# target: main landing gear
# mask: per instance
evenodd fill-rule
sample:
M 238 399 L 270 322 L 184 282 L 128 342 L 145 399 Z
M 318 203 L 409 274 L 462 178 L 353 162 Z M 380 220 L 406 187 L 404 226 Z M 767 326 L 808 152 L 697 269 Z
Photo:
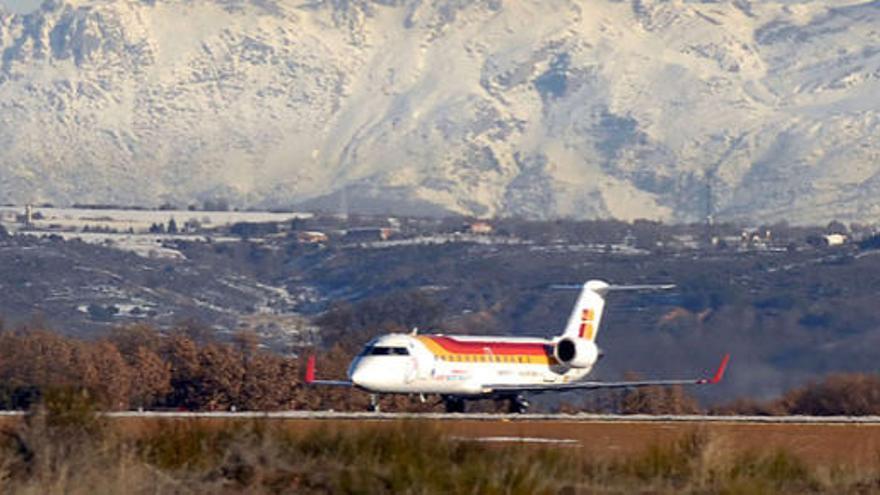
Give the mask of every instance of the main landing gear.
M 519 395 L 510 398 L 509 407 L 509 412 L 515 414 L 521 414 L 526 413 L 530 404 L 523 396 Z
M 449 396 L 444 396 L 443 401 L 445 408 L 446 413 L 464 413 L 466 409 L 465 404 L 465 400 L 459 397 Z
M 443 396 L 442 400 L 444 404 L 446 413 L 464 413 L 466 410 L 466 402 L 464 398 L 453 396 Z M 518 414 L 526 413 L 530 405 L 530 404 L 522 395 L 508 396 L 509 404 L 509 413 Z

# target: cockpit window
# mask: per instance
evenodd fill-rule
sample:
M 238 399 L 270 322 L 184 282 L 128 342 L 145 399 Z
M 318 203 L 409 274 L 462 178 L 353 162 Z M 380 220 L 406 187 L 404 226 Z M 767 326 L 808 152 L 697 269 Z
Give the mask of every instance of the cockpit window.
M 383 355 L 392 355 L 405 356 L 409 355 L 407 348 L 403 347 L 393 347 L 377 346 L 373 346 L 369 351 L 368 355 L 378 356 Z

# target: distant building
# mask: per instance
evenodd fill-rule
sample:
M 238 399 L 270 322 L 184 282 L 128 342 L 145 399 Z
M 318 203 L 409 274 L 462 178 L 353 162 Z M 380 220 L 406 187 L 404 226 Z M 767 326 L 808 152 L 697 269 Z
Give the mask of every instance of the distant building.
M 841 246 L 847 243 L 849 239 L 845 234 L 833 233 L 832 234 L 816 235 L 811 235 L 806 238 L 806 242 L 807 244 L 816 248 Z
M 396 231 L 395 229 L 386 227 L 363 227 L 361 228 L 354 228 L 346 230 L 344 237 L 345 242 L 370 242 L 387 240 L 393 236 Z
M 773 237 L 772 232 L 768 229 L 763 230 L 757 229 L 751 230 L 747 229 L 742 231 L 740 240 L 741 248 L 744 249 L 752 249 L 765 250 L 770 248 Z
M 488 235 L 492 233 L 494 229 L 493 229 L 492 225 L 487 222 L 483 221 L 478 221 L 467 224 L 465 227 L 465 231 L 468 233 L 478 235 Z
M 328 237 L 325 233 L 317 231 L 301 231 L 297 233 L 297 241 L 302 244 L 320 244 L 328 242 Z
M 847 236 L 842 234 L 838 234 L 829 234 L 822 236 L 827 246 L 839 246 L 845 244 L 847 241 Z
M 679 235 L 672 236 L 672 243 L 677 247 L 681 249 L 697 249 L 700 247 L 700 243 L 694 235 L 690 234 L 683 234 Z
M 8 211 L 0 211 L 0 222 L 13 223 L 18 221 L 19 215 L 15 212 L 10 210 Z

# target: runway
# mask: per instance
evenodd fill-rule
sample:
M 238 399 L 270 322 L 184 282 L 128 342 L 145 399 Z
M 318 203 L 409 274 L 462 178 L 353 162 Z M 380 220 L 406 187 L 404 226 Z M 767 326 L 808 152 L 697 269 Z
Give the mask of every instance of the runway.
M 109 417 L 182 418 L 210 418 L 336 420 L 394 421 L 407 420 L 449 421 L 514 422 L 558 422 L 581 423 L 696 423 L 773 424 L 880 424 L 880 416 L 722 416 L 700 415 L 621 415 L 599 414 L 538 414 L 444 413 L 382 413 L 360 412 L 310 411 L 290 411 L 268 412 L 249 411 L 233 412 L 179 412 L 125 411 L 104 413 Z
M 581 414 L 507 414 L 485 413 L 412 413 L 313 411 L 298 410 L 294 411 L 221 411 L 201 412 L 179 411 L 116 411 L 99 413 L 99 415 L 110 418 L 200 419 L 270 419 L 348 421 L 358 420 L 369 421 L 390 421 L 413 420 L 440 421 L 517 422 L 611 423 L 692 423 L 696 424 L 713 423 L 746 424 L 847 424 L 880 425 L 880 416 L 743 416 L 691 415 L 624 415 L 579 413 Z M 0 417 L 13 417 L 26 415 L 25 411 L 0 411 Z

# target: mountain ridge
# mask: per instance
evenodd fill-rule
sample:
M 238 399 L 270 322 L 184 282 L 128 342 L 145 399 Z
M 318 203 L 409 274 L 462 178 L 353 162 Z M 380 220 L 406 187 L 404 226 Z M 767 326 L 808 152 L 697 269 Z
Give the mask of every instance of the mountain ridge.
M 600 1 L 551 0 L 545 2 L 338 0 L 296 4 L 273 0 L 52 1 L 27 16 L 0 11 L 0 197 L 6 202 L 186 203 L 221 198 L 243 207 L 348 205 L 352 210 L 452 212 L 483 216 L 652 218 L 667 221 L 696 221 L 711 211 L 717 218 L 791 222 L 870 221 L 878 215 L 880 144 L 880 32 L 880 2 L 833 1 L 722 2 Z

